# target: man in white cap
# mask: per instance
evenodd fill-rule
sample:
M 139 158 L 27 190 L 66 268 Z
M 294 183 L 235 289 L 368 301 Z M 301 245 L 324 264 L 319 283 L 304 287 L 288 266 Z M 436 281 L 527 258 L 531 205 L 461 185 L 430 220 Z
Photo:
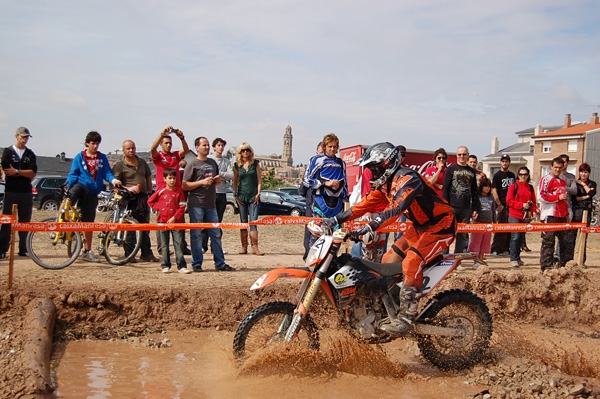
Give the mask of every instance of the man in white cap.
M 19 127 L 15 133 L 16 143 L 12 146 L 4 148 L 1 158 L 1 164 L 5 174 L 5 190 L 3 210 L 2 214 L 11 214 L 13 204 L 18 205 L 18 222 L 30 222 L 33 208 L 32 179 L 36 176 L 37 170 L 36 154 L 26 146 L 31 135 L 28 129 L 24 127 Z M 4 258 L 9 248 L 11 224 L 3 224 L 0 230 L 0 258 Z M 19 245 L 18 256 L 29 256 L 26 247 L 26 242 L 27 232 L 21 231 L 19 234 Z

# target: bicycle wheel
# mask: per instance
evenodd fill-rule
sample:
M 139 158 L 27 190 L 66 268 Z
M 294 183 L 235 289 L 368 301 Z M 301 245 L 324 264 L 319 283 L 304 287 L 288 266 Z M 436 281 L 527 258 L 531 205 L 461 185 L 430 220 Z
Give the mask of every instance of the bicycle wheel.
M 74 262 L 79 255 L 82 248 L 82 235 L 78 232 L 30 232 L 27 237 L 26 246 L 31 258 L 35 263 L 44 268 L 53 270 L 65 268 Z M 42 222 L 57 222 L 57 217 L 43 219 Z
M 104 242 L 105 236 L 109 233 L 104 231 L 100 231 L 99 230 L 98 235 L 96 242 L 96 246 L 97 252 L 100 256 L 104 256 L 105 249 Z M 106 215 L 103 221 L 105 223 L 110 223 L 114 221 L 118 220 L 118 215 L 115 216 L 115 213 L 119 211 L 112 210 Z
M 117 265 L 124 265 L 136 256 L 141 246 L 141 231 L 138 230 L 134 231 L 113 230 L 105 233 L 103 240 L 103 253 L 106 259 L 110 264 Z M 139 224 L 134 218 L 126 217 L 119 223 L 126 224 Z

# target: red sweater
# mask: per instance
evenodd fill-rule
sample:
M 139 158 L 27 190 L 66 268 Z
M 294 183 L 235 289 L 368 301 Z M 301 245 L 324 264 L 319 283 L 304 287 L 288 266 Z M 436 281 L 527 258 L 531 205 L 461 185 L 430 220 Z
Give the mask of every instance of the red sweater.
M 175 215 L 175 222 L 181 222 L 184 214 L 185 213 L 186 203 L 184 192 L 180 189 L 171 190 L 167 188 L 157 190 L 148 200 L 148 204 L 150 207 L 158 212 L 157 222 L 161 223 L 165 223 Z
M 523 220 L 523 206 L 526 202 L 531 201 L 533 205 L 528 209 L 532 213 L 537 213 L 535 193 L 532 186 L 526 182 L 517 181 L 516 183 L 510 185 L 507 192 L 506 202 L 509 209 L 509 216 L 522 220 Z M 519 186 L 515 196 L 515 184 Z

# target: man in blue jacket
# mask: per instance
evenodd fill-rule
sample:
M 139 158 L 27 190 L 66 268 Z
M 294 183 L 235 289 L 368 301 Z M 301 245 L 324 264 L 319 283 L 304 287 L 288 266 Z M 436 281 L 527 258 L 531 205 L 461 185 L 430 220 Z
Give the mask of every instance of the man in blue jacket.
M 73 161 L 67 180 L 66 185 L 70 192 L 73 204 L 78 202 L 81 209 L 82 222 L 94 222 L 98 200 L 97 196 L 103 189 L 105 180 L 116 186 L 121 186 L 121 182 L 115 178 L 110 167 L 109 162 L 105 154 L 98 151 L 101 140 L 101 135 L 95 131 L 91 131 L 86 135 L 85 142 L 86 149 L 76 155 Z M 85 240 L 85 246 L 82 260 L 90 262 L 99 262 L 99 258 L 92 250 L 92 244 L 93 232 L 84 232 Z

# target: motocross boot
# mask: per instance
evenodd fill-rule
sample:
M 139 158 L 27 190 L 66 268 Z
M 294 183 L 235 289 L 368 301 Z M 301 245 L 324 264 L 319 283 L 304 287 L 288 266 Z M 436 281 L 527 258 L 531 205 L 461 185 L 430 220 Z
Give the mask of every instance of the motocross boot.
M 402 335 L 410 331 L 413 327 L 413 321 L 418 312 L 418 303 L 420 296 L 420 291 L 417 287 L 409 286 L 403 286 L 399 294 L 400 304 L 400 311 L 397 316 L 397 318 L 390 321 L 390 323 L 384 324 L 381 327 L 382 330 L 394 335 Z

